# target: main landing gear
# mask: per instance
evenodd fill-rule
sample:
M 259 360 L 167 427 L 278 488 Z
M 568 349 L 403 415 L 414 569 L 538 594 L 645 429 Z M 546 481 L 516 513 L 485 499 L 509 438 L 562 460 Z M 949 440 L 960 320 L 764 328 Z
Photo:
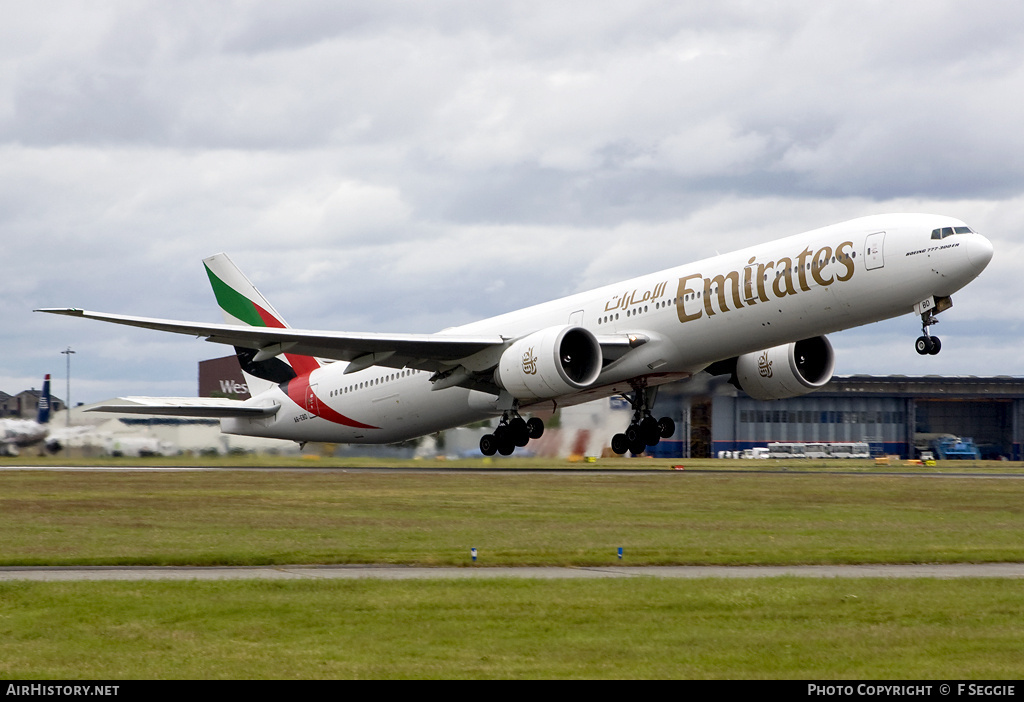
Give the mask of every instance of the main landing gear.
M 671 437 L 675 430 L 675 422 L 667 416 L 657 420 L 652 416 L 651 409 L 657 389 L 649 390 L 643 386 L 635 384 L 633 398 L 626 397 L 633 407 L 634 411 L 632 421 L 624 433 L 614 434 L 611 443 L 612 450 L 617 454 L 622 455 L 628 451 L 636 455 L 643 453 L 647 448 L 657 445 L 661 439 Z
M 922 313 L 922 336 L 918 337 L 915 343 L 915 348 L 918 354 L 923 355 L 937 355 L 941 349 L 941 342 L 939 338 L 931 336 L 929 331 L 929 327 L 938 323 L 939 320 L 935 318 L 935 310 L 931 309 L 926 312 Z
M 480 441 L 480 449 L 484 456 L 492 456 L 496 453 L 506 456 L 511 455 L 517 447 L 525 447 L 530 439 L 540 438 L 544 431 L 544 425 L 542 420 L 535 417 L 525 421 L 519 414 L 516 409 L 504 412 L 501 420 L 493 433 L 484 435 Z

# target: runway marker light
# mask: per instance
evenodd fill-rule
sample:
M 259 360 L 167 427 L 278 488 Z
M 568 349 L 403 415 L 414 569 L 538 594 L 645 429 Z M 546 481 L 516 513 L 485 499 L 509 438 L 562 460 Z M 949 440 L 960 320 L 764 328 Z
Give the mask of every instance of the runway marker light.
M 477 550 L 475 547 L 471 548 L 471 557 L 473 562 L 477 562 Z
M 623 547 L 618 547 L 618 558 L 620 561 L 623 557 Z

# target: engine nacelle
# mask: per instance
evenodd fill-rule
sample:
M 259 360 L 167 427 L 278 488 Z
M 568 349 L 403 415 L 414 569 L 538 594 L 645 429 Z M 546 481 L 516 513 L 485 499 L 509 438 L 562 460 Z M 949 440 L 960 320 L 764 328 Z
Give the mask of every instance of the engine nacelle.
M 759 400 L 785 399 L 802 395 L 824 386 L 831 379 L 834 369 L 834 351 L 826 337 L 820 336 L 771 348 L 764 351 L 746 354 L 737 358 L 736 379 L 738 386 L 752 397 Z
M 596 380 L 602 368 L 603 359 L 600 346 L 595 336 L 585 328 L 567 325 L 552 327 L 533 333 L 514 342 L 502 355 L 495 371 L 494 378 L 497 384 L 518 399 L 550 399 L 588 387 Z

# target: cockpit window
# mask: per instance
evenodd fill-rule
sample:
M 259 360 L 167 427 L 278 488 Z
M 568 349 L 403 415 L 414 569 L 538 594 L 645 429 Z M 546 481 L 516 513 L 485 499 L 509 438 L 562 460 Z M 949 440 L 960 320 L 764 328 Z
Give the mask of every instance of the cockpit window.
M 948 236 L 959 234 L 975 233 L 973 230 L 965 226 L 958 226 L 956 227 L 945 227 L 933 230 L 931 234 L 931 239 L 942 239 Z

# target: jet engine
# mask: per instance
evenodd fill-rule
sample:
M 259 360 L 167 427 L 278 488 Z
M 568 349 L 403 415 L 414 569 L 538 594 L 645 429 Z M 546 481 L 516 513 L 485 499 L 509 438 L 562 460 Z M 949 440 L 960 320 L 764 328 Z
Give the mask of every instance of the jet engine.
M 735 374 L 735 383 L 750 396 L 759 400 L 785 399 L 805 394 L 822 387 L 831 379 L 834 369 L 834 351 L 826 337 L 820 336 L 774 347 L 763 351 L 746 354 L 737 358 Z
M 585 328 L 566 325 L 552 327 L 538 331 L 517 340 L 502 353 L 494 375 L 495 382 L 518 399 L 550 399 L 588 387 L 595 381 L 600 373 L 603 361 L 601 348 L 595 336 Z

